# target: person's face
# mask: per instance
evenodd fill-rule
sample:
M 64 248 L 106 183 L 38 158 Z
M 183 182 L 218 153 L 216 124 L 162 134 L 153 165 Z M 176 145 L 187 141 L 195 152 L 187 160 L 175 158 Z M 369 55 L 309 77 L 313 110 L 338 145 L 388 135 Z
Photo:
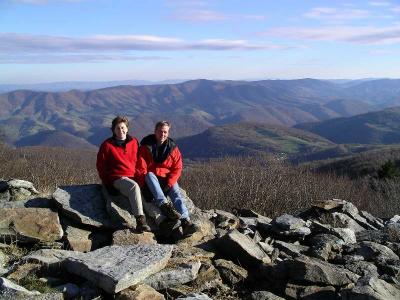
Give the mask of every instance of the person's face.
M 121 140 L 125 140 L 128 132 L 128 129 L 125 123 L 124 122 L 120 122 L 122 123 L 119 123 L 115 126 L 114 131 L 113 131 L 116 137 Z
M 155 131 L 155 136 L 158 144 L 161 144 L 166 141 L 169 135 L 169 126 L 165 125 L 164 126 L 158 127 Z

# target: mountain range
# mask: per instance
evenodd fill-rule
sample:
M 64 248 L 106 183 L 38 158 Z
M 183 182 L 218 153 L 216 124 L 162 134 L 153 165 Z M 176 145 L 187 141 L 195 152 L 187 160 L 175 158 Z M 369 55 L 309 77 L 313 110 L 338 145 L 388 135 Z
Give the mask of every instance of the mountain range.
M 93 145 L 97 146 L 111 134 L 109 127 L 113 117 L 118 114 L 127 115 L 131 120 L 130 132 L 139 138 L 151 132 L 156 121 L 164 119 L 172 121 L 171 136 L 178 139 L 184 148 L 188 145 L 200 145 L 202 140 L 213 144 L 214 153 L 251 153 L 258 152 L 260 148 L 275 152 L 282 151 L 291 156 L 300 151 L 304 157 L 313 158 L 338 156 L 373 147 L 345 145 L 336 145 L 346 143 L 386 143 L 397 142 L 396 134 L 399 109 L 394 108 L 377 112 L 372 112 L 394 105 L 400 105 L 400 80 L 392 79 L 366 80 L 339 82 L 311 79 L 293 80 L 227 81 L 195 80 L 173 84 L 146 85 L 136 86 L 127 85 L 86 91 L 74 90 L 63 92 L 41 92 L 29 90 L 21 90 L 0 94 L 0 134 L 5 141 L 16 146 L 33 145 L 56 145 L 64 140 L 68 147 L 80 147 L 89 149 Z M 223 136 L 235 136 L 236 132 L 243 134 L 232 139 Z M 297 129 L 283 128 L 297 125 Z M 228 147 L 237 143 L 234 149 Z M 309 135 L 305 130 L 315 133 Z

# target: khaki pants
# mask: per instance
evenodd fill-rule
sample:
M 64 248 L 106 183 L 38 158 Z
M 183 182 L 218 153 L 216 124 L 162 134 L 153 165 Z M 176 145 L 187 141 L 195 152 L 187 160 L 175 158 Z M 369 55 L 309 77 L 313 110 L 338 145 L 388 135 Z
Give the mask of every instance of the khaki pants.
M 127 177 L 122 177 L 119 179 L 114 181 L 113 184 L 114 187 L 119 190 L 122 195 L 126 196 L 129 200 L 133 215 L 135 216 L 144 215 L 143 206 L 147 215 L 153 219 L 158 226 L 165 218 L 161 213 L 160 209 L 156 205 L 151 202 L 145 202 L 147 201 L 142 202 L 142 197 L 140 188 L 138 184 L 133 180 Z

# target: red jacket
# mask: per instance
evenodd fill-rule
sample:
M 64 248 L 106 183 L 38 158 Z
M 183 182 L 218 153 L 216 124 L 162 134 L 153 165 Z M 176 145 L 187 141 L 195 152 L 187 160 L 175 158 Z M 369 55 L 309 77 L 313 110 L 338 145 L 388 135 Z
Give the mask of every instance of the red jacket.
M 157 143 L 154 134 L 145 137 L 141 142 L 141 145 L 139 149 L 138 159 L 136 167 L 136 180 L 141 187 L 143 187 L 145 183 L 145 175 L 149 172 L 153 172 L 158 177 L 165 178 L 168 187 L 172 187 L 178 180 L 181 175 L 183 166 L 181 153 L 173 140 L 169 138 L 163 145 L 164 147 L 164 151 L 162 155 L 157 156 Z
M 135 177 L 135 168 L 137 160 L 138 144 L 137 139 L 128 135 L 125 144 L 121 145 L 117 145 L 115 140 L 112 138 L 105 140 L 100 147 L 97 156 L 96 166 L 100 177 L 104 185 L 112 185 L 113 181 L 125 176 L 128 177 Z

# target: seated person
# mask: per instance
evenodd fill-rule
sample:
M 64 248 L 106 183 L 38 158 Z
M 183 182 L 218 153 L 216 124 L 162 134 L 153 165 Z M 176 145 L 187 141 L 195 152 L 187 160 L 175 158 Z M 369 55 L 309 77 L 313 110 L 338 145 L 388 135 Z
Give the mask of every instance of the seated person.
M 182 228 L 183 236 L 191 236 L 197 229 L 190 219 L 188 210 L 181 194 L 179 186 L 177 182 L 181 174 L 183 165 L 181 154 L 175 142 L 169 137 L 170 123 L 166 121 L 159 121 L 155 127 L 155 133 L 147 136 L 141 141 L 138 158 L 136 174 L 138 183 L 143 189 L 146 185 L 153 197 L 153 200 L 160 209 L 163 214 L 170 220 L 180 220 Z M 172 203 L 166 199 L 168 195 Z
M 146 231 L 150 231 L 150 227 L 147 224 L 143 210 L 141 193 L 140 188 L 133 179 L 135 175 L 135 168 L 137 160 L 138 142 L 136 138 L 128 135 L 129 123 L 128 119 L 124 117 L 118 116 L 113 119 L 111 128 L 113 136 L 105 140 L 101 145 L 98 152 L 96 166 L 100 177 L 105 188 L 112 194 L 118 191 L 129 199 L 130 206 L 136 219 L 136 231 L 141 232 Z

